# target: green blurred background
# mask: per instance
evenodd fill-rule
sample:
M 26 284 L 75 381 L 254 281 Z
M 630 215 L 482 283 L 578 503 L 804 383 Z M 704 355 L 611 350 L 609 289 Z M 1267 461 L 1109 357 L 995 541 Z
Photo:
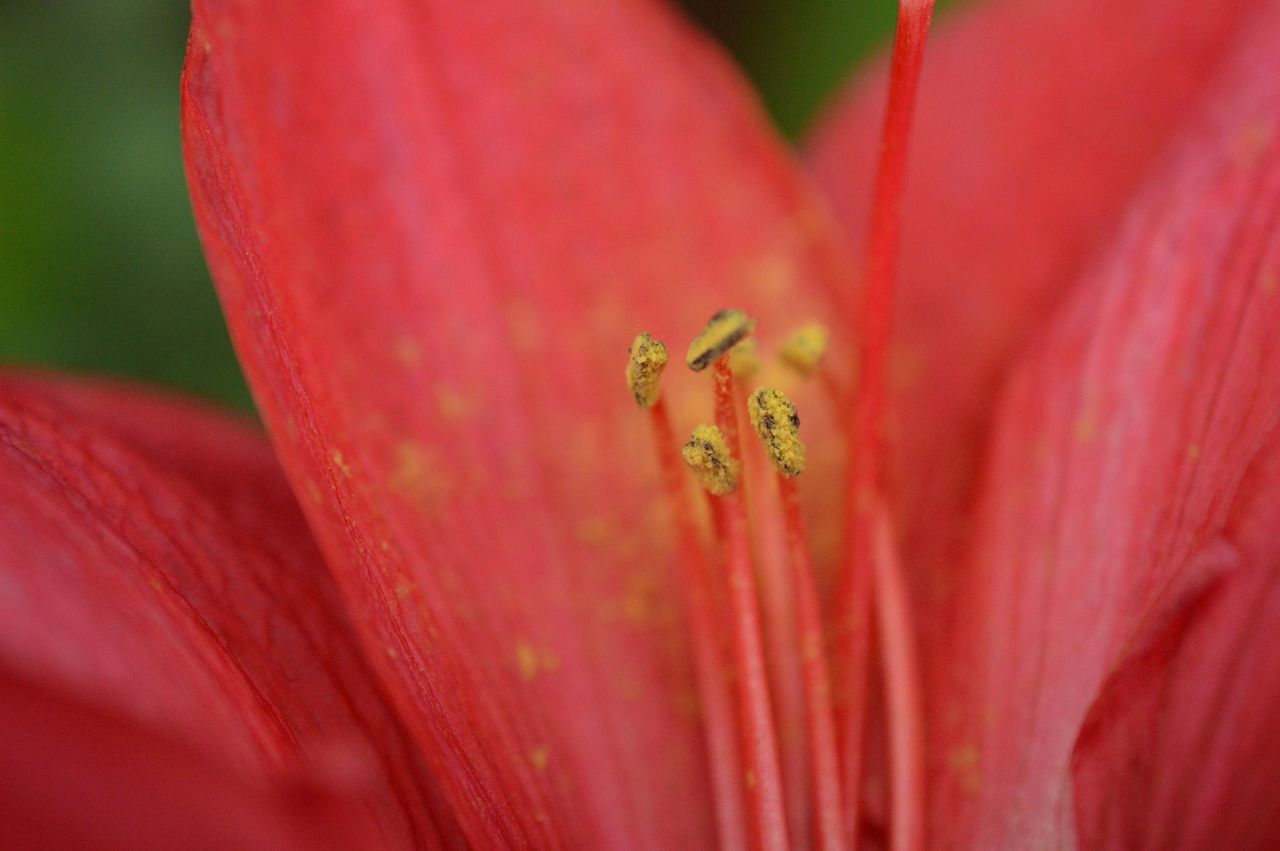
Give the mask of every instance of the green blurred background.
M 250 401 L 230 347 L 195 235 L 182 174 L 178 124 L 177 82 L 184 52 L 188 14 L 186 0 L 0 0 L 0 361 L 41 364 L 134 377 L 174 386 L 242 408 Z M 793 137 L 858 59 L 888 36 L 896 6 L 888 0 L 685 0 L 690 13 L 727 45 L 757 84 L 780 126 Z

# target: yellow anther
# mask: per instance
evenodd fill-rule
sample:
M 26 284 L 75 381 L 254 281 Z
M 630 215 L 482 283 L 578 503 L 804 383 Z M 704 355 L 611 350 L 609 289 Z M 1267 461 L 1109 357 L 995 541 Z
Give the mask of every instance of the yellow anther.
M 736 489 L 740 473 L 740 464 L 730 453 L 722 432 L 714 425 L 699 425 L 694 429 L 691 437 L 682 450 L 682 456 L 703 487 L 713 495 L 722 496 Z
M 626 372 L 627 381 L 631 392 L 637 404 L 645 408 L 650 408 L 658 401 L 660 394 L 660 380 L 662 372 L 669 360 L 668 351 L 664 344 L 647 333 L 642 333 L 636 337 L 632 344 Z
M 779 352 L 780 359 L 789 366 L 806 376 L 812 373 L 822 359 L 828 345 L 828 333 L 825 327 L 817 323 L 811 323 L 800 328 L 789 337 Z
M 799 475 L 805 468 L 805 448 L 798 435 L 800 420 L 795 406 L 782 392 L 771 388 L 759 388 L 748 398 L 748 408 L 752 424 L 764 444 L 768 457 L 779 473 L 789 477 Z
M 691 370 L 700 371 L 711 365 L 722 355 L 748 336 L 755 328 L 755 321 L 749 318 L 744 311 L 734 309 L 720 310 L 710 318 L 703 329 L 690 345 L 687 356 L 687 364 Z
M 729 350 L 730 367 L 734 377 L 740 380 L 749 380 L 758 372 L 762 365 L 756 340 L 750 338 L 740 341 Z

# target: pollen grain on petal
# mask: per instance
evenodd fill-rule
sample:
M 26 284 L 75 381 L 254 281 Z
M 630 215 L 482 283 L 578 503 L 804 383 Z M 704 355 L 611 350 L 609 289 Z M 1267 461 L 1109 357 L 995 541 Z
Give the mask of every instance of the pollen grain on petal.
M 390 491 L 406 499 L 420 510 L 426 512 L 434 512 L 446 503 L 454 492 L 454 478 L 440 453 L 413 440 L 406 440 L 395 444 L 393 463 L 390 474 L 386 482 Z
M 345 460 L 344 455 L 340 450 L 334 449 L 330 451 L 330 458 L 332 462 L 338 469 L 344 477 L 348 479 L 352 478 L 353 473 L 349 463 Z
M 981 767 L 981 754 L 977 747 L 971 744 L 960 744 L 953 747 L 948 754 L 947 766 L 959 784 L 961 789 L 968 795 L 976 795 L 981 789 L 982 782 Z
M 714 314 L 690 345 L 687 355 L 687 364 L 693 371 L 700 371 L 708 367 L 734 346 L 749 336 L 755 328 L 756 322 L 743 311 L 736 309 L 724 309 Z
M 528 640 L 521 639 L 516 644 L 514 653 L 517 666 L 521 679 L 526 682 L 533 680 L 539 671 L 539 660 L 536 648 Z
M 711 425 L 699 425 L 693 431 L 691 438 L 683 447 L 682 454 L 685 462 L 697 477 L 701 485 L 710 493 L 721 497 L 736 490 L 740 473 L 740 464 L 731 454 L 723 434 L 718 427 Z
M 828 333 L 826 327 L 818 323 L 809 323 L 798 329 L 786 340 L 779 352 L 779 356 L 783 363 L 805 376 L 812 374 L 824 356 L 828 345 Z
M 396 338 L 393 344 L 393 352 L 396 359 L 405 367 L 415 368 L 421 365 L 422 357 L 422 352 L 420 344 L 415 338 L 406 335 Z
M 453 421 L 465 421 L 474 419 L 480 410 L 481 402 L 478 390 L 474 389 L 462 390 L 447 384 L 441 384 L 436 387 L 436 407 L 441 417 Z
M 659 399 L 661 390 L 660 383 L 661 375 L 669 360 L 669 355 L 665 344 L 646 333 L 641 333 L 633 341 L 626 370 L 627 383 L 636 403 L 643 408 L 651 408 Z
M 770 461 L 781 475 L 790 477 L 799 475 L 805 468 L 805 447 L 798 435 L 800 422 L 797 410 L 794 405 L 781 391 L 771 388 L 759 388 L 748 398 L 748 409 L 753 427 L 763 443 Z
M 560 666 L 559 657 L 549 649 L 537 646 L 525 638 L 519 638 L 516 643 L 514 649 L 514 658 L 517 670 L 521 680 L 527 683 L 532 681 L 540 675 L 554 673 Z

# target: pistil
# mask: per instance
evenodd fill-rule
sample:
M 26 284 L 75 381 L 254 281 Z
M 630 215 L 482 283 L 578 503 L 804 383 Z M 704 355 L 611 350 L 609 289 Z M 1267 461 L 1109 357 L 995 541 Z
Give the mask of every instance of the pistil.
M 848 537 L 840 598 L 846 707 L 842 725 L 847 826 L 851 846 L 856 846 L 858 831 L 872 589 L 873 578 L 904 588 L 895 541 L 877 542 L 872 508 L 883 501 L 880 461 L 883 457 L 886 365 L 891 331 L 902 200 L 910 135 L 926 37 L 934 3 L 930 0 L 901 0 L 890 70 L 889 89 L 867 241 L 865 279 L 857 318 L 860 379 L 855 397 L 850 466 L 847 482 Z M 920 727 L 919 687 L 887 690 L 892 810 L 891 847 L 900 851 L 921 847 L 923 840 L 923 755 L 907 747 L 910 738 L 895 727 Z M 903 595 L 877 593 L 877 614 L 883 633 L 905 643 L 915 641 Z M 918 682 L 914 651 L 881 647 L 886 682 Z M 911 665 L 911 669 L 889 670 L 898 665 Z
M 750 334 L 756 324 L 740 311 L 728 310 L 717 312 L 690 346 L 686 363 L 697 372 L 714 364 L 716 433 L 721 437 L 719 445 L 708 439 L 710 427 L 699 427 L 686 450 L 686 458 L 709 491 L 728 582 L 738 694 L 744 777 L 753 841 L 756 848 L 783 849 L 789 847 L 776 735 L 765 663 L 760 614 L 746 518 L 741 489 L 736 486 L 717 494 L 720 478 L 703 476 L 703 471 L 740 470 L 741 448 L 739 438 L 733 373 L 729 351 Z M 727 458 L 707 457 L 722 450 Z M 700 463 L 690 458 L 690 446 Z

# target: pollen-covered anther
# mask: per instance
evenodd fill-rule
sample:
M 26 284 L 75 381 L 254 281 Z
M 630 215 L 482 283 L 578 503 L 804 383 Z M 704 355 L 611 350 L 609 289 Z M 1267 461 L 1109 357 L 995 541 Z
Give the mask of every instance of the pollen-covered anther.
M 736 490 L 740 474 L 740 464 L 731 454 L 723 434 L 718 427 L 711 425 L 699 425 L 693 430 L 691 438 L 682 449 L 682 457 L 704 488 L 713 495 L 722 496 Z
M 759 388 L 748 398 L 748 409 L 753 427 L 762 441 L 770 461 L 781 475 L 790 477 L 799 475 L 805 468 L 805 447 L 798 435 L 800 421 L 796 407 L 781 391 L 771 388 Z
M 730 368 L 735 378 L 742 381 L 749 380 L 758 373 L 762 365 L 756 339 L 746 338 L 729 349 L 729 358 Z
M 783 362 L 804 376 L 810 375 L 817 367 L 826 352 L 828 341 L 828 332 L 822 324 L 810 323 L 796 330 L 785 342 L 779 352 L 779 357 Z
M 756 324 L 755 320 L 748 317 L 744 311 L 733 309 L 717 311 L 708 321 L 702 330 L 690 345 L 687 355 L 687 364 L 693 371 L 701 371 L 714 363 L 717 359 L 751 334 Z
M 651 408 L 659 400 L 661 375 L 670 358 L 665 344 L 646 333 L 640 333 L 632 343 L 626 374 L 628 385 L 637 404 L 644 408 Z

